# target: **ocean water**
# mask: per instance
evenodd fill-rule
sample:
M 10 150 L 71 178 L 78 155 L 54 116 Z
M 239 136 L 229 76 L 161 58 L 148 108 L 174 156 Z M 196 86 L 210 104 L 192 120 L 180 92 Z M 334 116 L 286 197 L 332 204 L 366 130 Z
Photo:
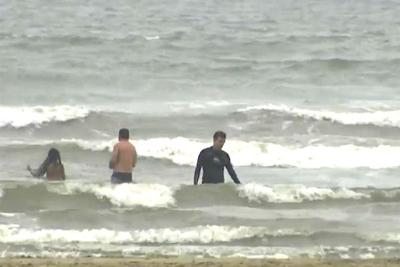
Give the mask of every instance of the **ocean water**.
M 50 1 L 37 0 L 19 1 L 1 0 L 0 8 L 0 257 L 158 256 L 172 256 L 278 258 L 307 257 L 368 259 L 378 257 L 390 258 L 400 256 L 400 96 L 400 7 L 395 0 L 371 0 L 191 1 L 187 0 L 161 1 Z M 199 151 L 212 143 L 212 133 L 222 129 L 229 134 L 224 148 L 228 153 L 243 185 L 235 186 L 226 173 L 226 184 L 193 186 L 193 171 Z M 139 156 L 133 184 L 110 186 L 110 170 L 106 167 L 120 127 L 130 128 Z M 29 177 L 25 165 L 38 166 L 44 159 L 50 146 L 59 148 L 66 170 L 66 182 L 48 182 Z

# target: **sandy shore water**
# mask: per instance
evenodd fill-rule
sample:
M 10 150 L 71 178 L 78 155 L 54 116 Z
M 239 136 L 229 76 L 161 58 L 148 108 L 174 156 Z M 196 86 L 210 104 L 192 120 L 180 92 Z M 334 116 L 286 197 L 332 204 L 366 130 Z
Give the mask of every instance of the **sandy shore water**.
M 0 259 L 0 267 L 7 267 L 71 267 L 75 266 L 84 267 L 140 267 L 160 266 L 177 267 L 202 266 L 217 266 L 221 267 L 246 266 L 250 266 L 259 267 L 263 266 L 286 267 L 336 267 L 334 266 L 347 267 L 353 266 L 362 267 L 389 267 L 400 266 L 400 259 L 385 259 L 363 260 L 330 260 L 308 259 L 275 260 L 265 259 L 254 259 L 232 258 L 208 259 L 182 258 L 79 258 L 57 259 L 52 259 L 8 258 Z

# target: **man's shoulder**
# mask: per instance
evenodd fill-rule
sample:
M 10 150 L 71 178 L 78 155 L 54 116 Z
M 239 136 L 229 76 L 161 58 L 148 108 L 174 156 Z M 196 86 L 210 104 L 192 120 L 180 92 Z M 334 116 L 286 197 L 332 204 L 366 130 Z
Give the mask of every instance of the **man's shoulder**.
M 122 146 L 133 147 L 133 144 L 129 141 L 120 141 L 116 143 L 116 146 Z
M 203 158 L 210 157 L 208 156 L 212 153 L 210 147 L 209 147 L 202 149 L 199 154 L 200 155 L 198 156 Z
M 229 157 L 229 155 L 226 151 L 222 150 L 221 151 L 225 156 Z
M 212 147 L 207 147 L 203 149 L 202 149 L 200 153 L 206 153 L 210 151 L 211 149 L 212 151 Z

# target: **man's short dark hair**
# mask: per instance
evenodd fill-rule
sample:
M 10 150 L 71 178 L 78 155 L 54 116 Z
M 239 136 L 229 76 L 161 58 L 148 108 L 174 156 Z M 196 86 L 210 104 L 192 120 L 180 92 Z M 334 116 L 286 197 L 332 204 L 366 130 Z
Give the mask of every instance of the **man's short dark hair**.
M 216 140 L 219 138 L 227 139 L 226 138 L 226 133 L 222 131 L 216 131 L 213 136 L 213 139 Z
M 129 130 L 125 128 L 123 128 L 119 130 L 119 138 L 124 139 L 129 139 Z

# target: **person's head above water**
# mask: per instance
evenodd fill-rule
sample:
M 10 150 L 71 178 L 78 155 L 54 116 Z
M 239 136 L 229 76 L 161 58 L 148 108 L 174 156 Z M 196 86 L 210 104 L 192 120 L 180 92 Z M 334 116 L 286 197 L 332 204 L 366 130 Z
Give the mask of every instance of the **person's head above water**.
M 119 130 L 119 140 L 129 140 L 129 130 L 125 128 L 123 128 Z
M 217 150 L 221 150 L 224 145 L 226 138 L 226 133 L 222 131 L 216 131 L 213 136 L 213 148 Z
M 58 150 L 54 148 L 51 148 L 48 153 L 47 160 L 48 164 L 56 163 L 60 163 L 60 164 L 62 163 L 61 160 L 60 154 Z

